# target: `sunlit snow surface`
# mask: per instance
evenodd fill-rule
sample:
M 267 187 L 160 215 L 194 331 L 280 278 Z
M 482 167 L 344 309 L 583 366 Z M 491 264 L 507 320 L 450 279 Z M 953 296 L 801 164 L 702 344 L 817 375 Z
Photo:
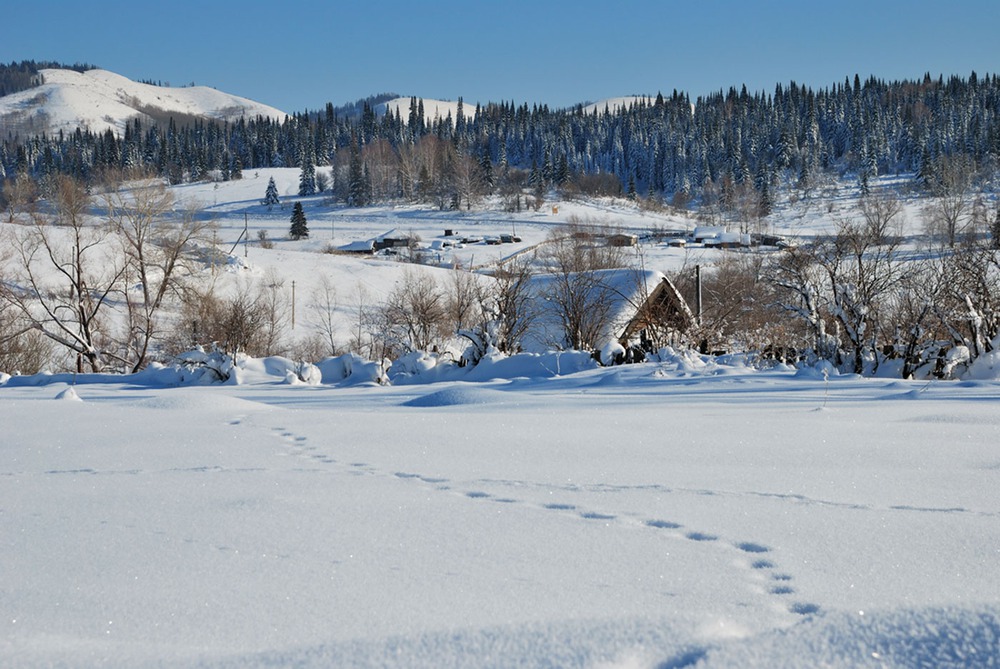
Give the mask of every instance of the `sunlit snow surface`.
M 511 359 L 492 379 L 383 387 L 368 383 L 287 384 L 282 360 L 247 361 L 239 384 L 177 387 L 171 370 L 151 370 L 135 377 L 78 377 L 40 377 L 11 377 L 0 389 L 0 666 L 625 667 L 995 666 L 1000 648 L 1000 386 L 997 381 L 911 382 L 863 379 L 680 355 L 659 363 L 538 376 L 538 358 Z

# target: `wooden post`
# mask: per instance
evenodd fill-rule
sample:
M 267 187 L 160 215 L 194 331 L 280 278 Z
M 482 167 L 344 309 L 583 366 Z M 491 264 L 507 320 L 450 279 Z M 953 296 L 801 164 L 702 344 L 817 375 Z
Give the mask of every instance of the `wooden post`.
M 696 277 L 696 321 L 699 326 L 702 324 L 702 287 L 701 270 L 700 265 L 696 265 L 695 269 Z

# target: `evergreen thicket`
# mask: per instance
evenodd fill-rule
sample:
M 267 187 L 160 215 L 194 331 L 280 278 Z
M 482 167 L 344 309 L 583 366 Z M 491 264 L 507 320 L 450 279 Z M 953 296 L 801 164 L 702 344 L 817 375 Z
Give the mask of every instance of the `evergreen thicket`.
M 47 69 L 68 69 L 80 72 L 95 69 L 92 65 L 78 63 L 71 65 L 45 61 L 23 60 L 19 62 L 12 62 L 8 65 L 0 63 L 0 97 L 32 88 L 44 83 L 40 70 Z
M 261 167 L 302 167 L 302 193 L 314 192 L 313 166 L 330 166 L 334 195 L 354 205 L 395 200 L 434 202 L 440 206 L 470 206 L 478 196 L 530 186 L 540 193 L 552 186 L 607 189 L 607 183 L 593 176 L 614 177 L 620 192 L 661 198 L 679 204 L 707 199 L 732 200 L 751 190 L 767 210 L 777 188 L 814 186 L 824 174 L 857 179 L 862 188 L 877 174 L 914 173 L 924 188 L 940 188 L 942 160 L 963 155 L 978 176 L 995 173 L 1000 152 L 1000 79 L 973 73 L 968 77 L 926 77 L 917 81 L 850 80 L 818 91 L 798 84 L 778 85 L 771 95 L 733 88 L 693 100 L 680 91 L 645 99 L 624 108 L 550 110 L 547 106 L 499 102 L 476 107 L 474 115 L 460 110 L 456 118 L 427 118 L 422 101 L 412 97 L 408 113 L 378 114 L 374 105 L 362 100 L 360 113 L 343 116 L 329 103 L 321 113 L 297 113 L 280 122 L 258 116 L 229 124 L 204 120 L 165 123 L 151 128 L 133 120 L 122 135 L 82 131 L 52 136 L 5 136 L 0 145 L 0 175 L 28 174 L 42 181 L 56 174 L 70 174 L 86 181 L 98 178 L 103 171 L 141 167 L 177 183 Z

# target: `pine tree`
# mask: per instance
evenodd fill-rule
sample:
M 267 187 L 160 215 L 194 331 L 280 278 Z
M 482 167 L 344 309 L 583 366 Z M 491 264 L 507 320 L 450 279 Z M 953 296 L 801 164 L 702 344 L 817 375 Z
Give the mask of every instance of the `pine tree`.
M 991 226 L 990 227 L 990 232 L 992 239 L 992 249 L 1000 249 L 1000 200 L 998 200 L 996 204 L 996 208 Z
M 266 206 L 270 209 L 274 205 L 279 203 L 279 198 L 277 189 L 273 176 L 269 180 L 264 199 L 262 200 L 262 204 Z
M 317 189 L 316 182 L 314 162 L 310 151 L 304 151 L 301 166 L 298 195 L 303 196 L 307 196 L 315 194 Z
M 296 202 L 293 208 L 291 219 L 290 236 L 292 240 L 300 240 L 309 236 L 306 217 L 303 210 L 301 202 Z
M 365 174 L 359 151 L 356 144 L 352 144 L 349 165 L 348 188 L 348 205 L 356 207 L 363 207 L 368 203 L 367 196 L 367 190 L 365 180 Z

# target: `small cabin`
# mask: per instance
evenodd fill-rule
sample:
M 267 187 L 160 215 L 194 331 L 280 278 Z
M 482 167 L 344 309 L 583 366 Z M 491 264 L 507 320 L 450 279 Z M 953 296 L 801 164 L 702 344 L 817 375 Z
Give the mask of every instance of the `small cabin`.
M 726 228 L 721 226 L 697 226 L 692 233 L 692 241 L 695 243 L 701 243 L 706 244 L 714 242 L 721 236 L 727 234 Z
M 373 240 L 375 252 L 383 249 L 400 248 L 408 248 L 414 245 L 416 240 L 411 236 L 394 229 L 383 234 L 377 237 Z
M 613 247 L 633 247 L 638 245 L 638 239 L 637 235 L 620 233 L 618 234 L 609 235 L 607 239 L 608 246 Z

